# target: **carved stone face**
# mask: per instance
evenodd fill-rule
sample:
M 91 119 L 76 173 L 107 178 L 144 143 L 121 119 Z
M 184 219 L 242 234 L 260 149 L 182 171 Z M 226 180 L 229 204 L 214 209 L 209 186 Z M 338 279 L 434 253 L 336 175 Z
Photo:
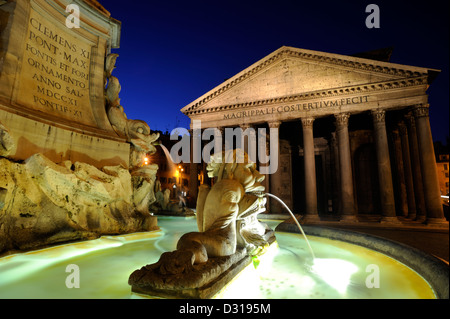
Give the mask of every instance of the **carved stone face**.
M 264 180 L 265 176 L 259 173 L 256 169 L 256 163 L 238 163 L 233 173 L 233 178 L 240 182 L 244 188 L 246 193 L 253 192 L 263 192 L 265 188 L 261 183 Z

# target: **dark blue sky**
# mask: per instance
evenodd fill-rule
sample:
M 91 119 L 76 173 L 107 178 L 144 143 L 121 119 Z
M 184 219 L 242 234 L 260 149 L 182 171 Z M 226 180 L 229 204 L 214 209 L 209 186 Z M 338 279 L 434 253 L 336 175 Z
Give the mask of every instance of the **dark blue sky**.
M 119 78 L 122 88 L 120 95 L 121 101 L 129 118 L 145 120 L 153 130 L 171 130 L 177 126 L 188 127 L 191 120 L 180 112 L 181 108 L 224 81 L 280 47 L 284 45 L 339 54 L 350 54 L 387 47 L 395 47 L 390 62 L 443 70 L 429 89 L 430 115 L 432 123 L 433 138 L 444 142 L 449 133 L 449 35 L 450 13 L 447 1 L 328 1 L 210 1 L 173 1 L 99 0 L 114 18 L 122 22 L 121 48 L 112 51 L 119 54 L 113 75 Z M 368 29 L 365 25 L 366 16 L 365 7 L 371 3 L 377 4 L 380 9 L 380 29 Z

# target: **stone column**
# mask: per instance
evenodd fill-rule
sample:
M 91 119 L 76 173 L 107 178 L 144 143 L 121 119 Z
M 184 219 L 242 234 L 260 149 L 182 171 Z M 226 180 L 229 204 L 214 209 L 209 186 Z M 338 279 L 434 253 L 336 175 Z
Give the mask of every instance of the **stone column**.
M 407 122 L 407 128 L 408 132 L 411 166 L 413 177 L 414 189 L 416 208 L 416 220 L 424 221 L 426 218 L 426 212 L 424 195 L 423 186 L 422 174 L 420 164 L 418 143 L 415 123 L 414 116 L 410 113 L 405 115 Z
M 199 163 L 195 163 L 194 160 L 194 138 L 198 141 L 200 137 L 198 136 L 193 136 L 193 129 L 189 130 L 191 136 L 190 155 L 190 168 L 189 185 L 188 183 L 189 189 L 189 205 L 192 207 L 196 207 L 196 203 L 198 194 L 199 183 L 198 178 L 198 173 Z
M 338 149 L 337 142 L 336 132 L 332 132 L 330 142 L 330 153 L 332 161 L 332 168 L 331 166 L 332 178 L 331 182 L 332 184 L 333 211 L 334 214 L 340 214 L 340 207 L 341 209 L 340 200 L 341 202 L 340 195 L 340 176 L 339 157 L 339 153 Z
M 282 184 L 281 177 L 281 173 L 278 166 L 277 171 L 270 175 L 269 181 L 270 187 L 270 193 L 280 198 Z M 276 143 L 278 150 L 278 165 L 280 162 L 280 149 L 279 132 L 279 128 L 281 124 L 280 121 L 268 122 L 269 129 L 276 137 L 276 141 L 270 140 L 270 144 Z M 284 207 L 277 201 L 275 199 L 269 198 L 269 205 L 271 214 L 276 214 L 289 213 L 284 211 Z M 274 156 L 274 154 L 270 154 L 270 156 Z
M 239 126 L 242 130 L 243 135 L 244 134 L 243 139 L 243 149 L 248 155 L 250 160 L 254 162 L 256 162 L 257 158 L 256 132 L 251 124 L 243 124 Z
M 261 135 L 258 132 L 258 169 L 260 173 L 264 173 L 265 178 L 264 179 L 262 183 L 262 184 L 265 188 L 265 192 L 271 193 L 270 184 L 270 178 L 271 174 L 265 174 L 262 168 L 266 170 L 270 163 L 262 163 L 261 160 L 262 160 L 264 155 L 270 154 L 270 147 L 269 134 Z M 266 207 L 270 207 L 270 198 L 267 198 L 267 203 L 268 203 Z M 266 152 L 262 154 L 261 152 Z
M 412 170 L 411 165 L 411 158 L 409 148 L 409 140 L 406 126 L 404 122 L 399 122 L 399 130 L 401 142 L 402 155 L 405 180 L 406 191 L 407 197 L 408 213 L 407 217 L 411 219 L 416 219 L 416 205 L 414 191 L 414 186 Z
M 404 163 L 401 144 L 400 138 L 398 130 L 392 131 L 392 135 L 394 150 L 395 165 L 396 177 L 397 181 L 398 203 L 397 207 L 399 210 L 399 214 L 404 217 L 408 217 L 408 202 L 407 197 L 406 182 L 404 170 Z
M 391 169 L 389 151 L 385 120 L 385 111 L 379 109 L 377 110 L 372 110 L 374 132 L 374 136 L 376 147 L 378 170 L 380 193 L 382 213 L 382 222 L 399 222 L 396 216 L 394 194 Z
M 318 215 L 317 200 L 316 176 L 315 163 L 315 152 L 314 148 L 313 127 L 314 118 L 302 118 L 303 139 L 304 149 L 304 158 L 305 180 L 305 186 L 306 214 L 305 219 L 309 221 L 320 220 Z
M 425 201 L 427 223 L 442 223 L 446 222 L 444 216 L 442 202 L 440 196 L 440 191 L 437 173 L 435 155 L 429 119 L 429 104 L 422 104 L 420 105 L 416 105 L 413 109 L 417 131 L 417 135 L 419 150 L 419 154 L 421 167 Z
M 210 178 L 207 173 L 207 167 L 208 163 L 204 162 L 203 157 L 203 151 L 205 147 L 205 145 L 209 143 L 209 142 L 204 141 L 202 138 L 204 132 L 206 128 L 202 128 L 200 132 L 200 141 L 202 158 L 201 163 L 202 163 L 201 166 L 203 177 L 203 184 L 207 185 L 212 186 L 212 179 L 214 178 Z
M 335 114 L 336 122 L 336 127 L 338 146 L 339 161 L 340 181 L 340 204 L 341 220 L 346 221 L 357 221 L 355 200 L 354 196 L 353 179 L 353 175 L 351 161 L 351 155 L 348 128 L 348 122 L 350 115 L 349 113 L 342 113 L 340 114 Z

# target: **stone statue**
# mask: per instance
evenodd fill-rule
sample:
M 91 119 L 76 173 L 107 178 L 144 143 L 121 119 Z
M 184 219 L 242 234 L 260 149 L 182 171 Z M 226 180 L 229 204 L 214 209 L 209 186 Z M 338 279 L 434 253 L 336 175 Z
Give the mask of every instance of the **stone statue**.
M 135 271 L 130 278 L 130 285 L 138 282 L 144 277 L 146 272 L 153 272 L 148 278 L 154 278 L 158 275 L 173 275 L 184 274 L 195 271 L 195 266 L 208 262 L 209 258 L 228 256 L 235 254 L 238 247 L 247 251 L 247 255 L 258 254 L 268 243 L 270 237 L 274 238 L 272 230 L 257 221 L 256 215 L 265 210 L 265 198 L 262 194 L 264 187 L 259 183 L 265 178 L 256 169 L 255 163 L 249 161 L 246 153 L 240 150 L 236 150 L 212 156 L 212 160 L 207 168 L 209 177 L 216 177 L 216 181 L 212 188 L 203 184 L 199 192 L 197 202 L 197 221 L 199 232 L 193 232 L 183 235 L 177 243 L 177 251 L 163 253 L 157 263 L 144 267 L 140 270 Z
M 142 213 L 151 214 L 148 207 L 156 201 L 154 190 L 154 185 L 158 168 L 157 164 L 143 165 L 143 159 L 148 155 L 157 152 L 154 143 L 159 139 L 159 133 L 152 133 L 147 123 L 141 120 L 132 120 L 128 119 L 120 102 L 119 94 L 121 89 L 120 83 L 116 77 L 112 76 L 118 54 L 110 54 L 106 57 L 105 66 L 105 84 L 106 88 L 105 92 L 106 108 L 107 115 L 113 129 L 119 136 L 125 138 L 131 144 L 130 153 L 130 172 L 132 176 L 132 180 L 134 193 L 134 202 L 136 210 Z
M 112 76 L 112 72 L 115 67 L 115 62 L 119 54 L 110 54 L 106 57 L 105 66 L 105 86 L 107 81 L 105 96 L 106 100 L 106 109 L 108 118 L 114 130 L 118 135 L 127 139 L 127 141 L 133 144 L 137 150 L 150 154 L 155 153 L 156 149 L 153 144 L 159 137 L 159 133 L 151 133 L 150 128 L 147 123 L 141 120 L 132 120 L 128 119 L 120 102 L 119 94 L 121 89 L 120 83 L 116 77 Z
M 9 133 L 8 129 L 1 123 L 0 124 L 0 156 L 5 156 L 9 155 L 12 150 L 14 146 L 14 141 L 10 134 Z
M 159 215 L 182 216 L 195 216 L 195 212 L 189 208 L 184 205 L 180 205 L 179 201 L 174 201 L 176 202 L 170 200 L 170 196 L 171 194 L 170 189 L 166 189 L 162 190 L 160 182 L 156 180 L 155 187 L 155 195 L 156 201 L 151 205 L 150 210 L 157 213 Z

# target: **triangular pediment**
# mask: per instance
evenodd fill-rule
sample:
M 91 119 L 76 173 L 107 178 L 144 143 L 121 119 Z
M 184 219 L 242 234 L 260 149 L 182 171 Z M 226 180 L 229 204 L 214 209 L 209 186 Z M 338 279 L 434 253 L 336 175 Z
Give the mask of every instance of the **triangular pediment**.
M 311 92 L 326 91 L 346 88 L 409 78 L 424 76 L 428 74 L 429 69 L 372 60 L 364 58 L 286 47 L 282 47 L 234 76 L 186 106 L 181 111 L 187 115 L 204 111 L 208 109 L 215 109 L 229 105 L 252 103 L 256 101 L 303 95 Z

